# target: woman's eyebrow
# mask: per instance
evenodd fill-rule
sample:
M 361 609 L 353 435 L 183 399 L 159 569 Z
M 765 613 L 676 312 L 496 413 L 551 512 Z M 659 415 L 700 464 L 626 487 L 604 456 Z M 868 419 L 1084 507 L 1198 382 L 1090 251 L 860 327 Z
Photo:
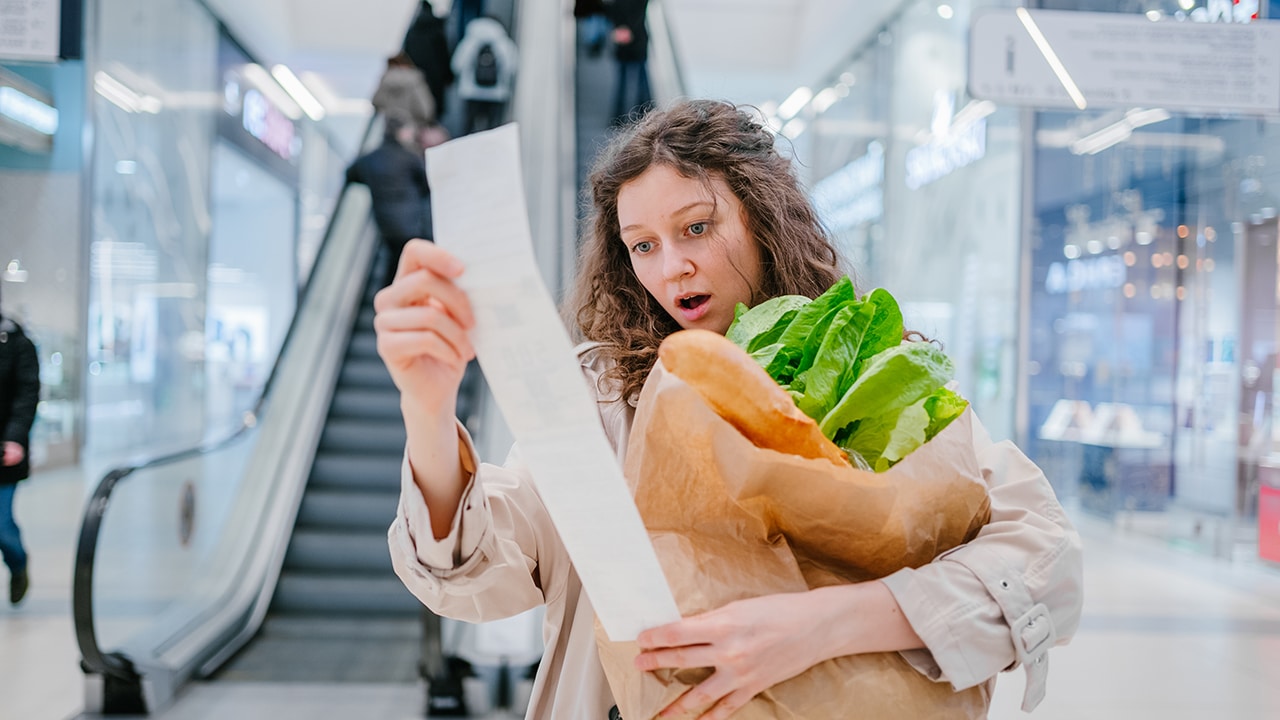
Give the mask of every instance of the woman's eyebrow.
M 673 217 L 682 215 L 691 210 L 702 206 L 715 207 L 714 203 L 704 200 L 700 200 L 688 204 L 671 213 Z M 620 232 L 624 233 L 632 230 L 643 229 L 643 225 L 639 224 L 631 224 L 621 228 Z

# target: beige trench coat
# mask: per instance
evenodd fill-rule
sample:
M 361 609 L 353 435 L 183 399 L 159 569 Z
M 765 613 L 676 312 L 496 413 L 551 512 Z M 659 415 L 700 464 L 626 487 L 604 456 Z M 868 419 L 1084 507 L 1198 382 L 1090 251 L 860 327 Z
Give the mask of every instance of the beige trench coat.
M 912 666 L 932 679 L 963 689 L 991 680 L 998 672 L 1023 665 L 1029 674 L 1024 707 L 1033 707 L 1043 695 L 1049 647 L 1067 642 L 1078 626 L 1082 602 L 1082 556 L 1079 536 L 1065 516 L 1043 473 L 1010 442 L 993 443 L 975 418 L 975 447 L 991 492 L 991 521 L 972 542 L 945 553 L 927 566 L 899 571 L 884 580 L 927 649 L 902 652 Z M 593 610 L 516 448 L 502 467 L 480 463 L 469 435 L 459 426 L 464 467 L 473 473 L 447 538 L 434 541 L 426 505 L 405 459 L 399 512 L 388 533 L 395 572 L 414 594 L 439 615 L 469 622 L 495 621 L 545 604 L 544 652 L 526 717 L 530 720 L 605 720 L 614 703 L 596 651 Z M 622 462 L 635 407 L 625 401 L 599 403 L 604 428 Z M 579 354 L 589 385 L 595 389 L 606 364 L 588 345 Z

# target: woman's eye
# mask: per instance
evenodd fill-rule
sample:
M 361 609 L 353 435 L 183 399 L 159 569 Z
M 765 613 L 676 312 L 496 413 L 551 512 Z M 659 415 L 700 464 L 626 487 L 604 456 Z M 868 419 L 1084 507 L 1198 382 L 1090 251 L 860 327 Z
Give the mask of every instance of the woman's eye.
M 707 231 L 707 223 L 704 222 L 692 223 L 687 229 L 690 234 L 695 236 L 702 235 Z
M 641 241 L 632 246 L 632 250 L 634 253 L 645 254 L 652 250 L 653 244 L 651 241 Z

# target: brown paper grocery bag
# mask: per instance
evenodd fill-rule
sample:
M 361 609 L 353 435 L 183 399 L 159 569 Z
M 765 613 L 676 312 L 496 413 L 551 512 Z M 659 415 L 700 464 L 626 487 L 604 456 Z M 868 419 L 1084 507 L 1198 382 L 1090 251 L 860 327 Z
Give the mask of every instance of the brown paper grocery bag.
M 758 448 L 709 408 L 696 391 L 657 365 L 643 389 L 630 438 L 625 473 L 683 616 L 715 609 L 738 599 L 879 578 L 904 567 L 917 567 L 972 537 L 989 517 L 989 500 L 973 447 L 969 410 L 888 472 L 874 473 Z M 881 720 L 984 718 L 990 701 L 987 685 L 956 693 L 949 684 L 932 682 L 907 664 L 897 652 L 837 657 L 767 690 L 733 716 L 737 720 L 776 718 L 826 720 L 834 718 Z M 709 670 L 642 672 L 635 669 L 636 644 L 610 642 L 597 623 L 597 636 L 602 662 L 624 720 L 648 720 L 708 675 Z

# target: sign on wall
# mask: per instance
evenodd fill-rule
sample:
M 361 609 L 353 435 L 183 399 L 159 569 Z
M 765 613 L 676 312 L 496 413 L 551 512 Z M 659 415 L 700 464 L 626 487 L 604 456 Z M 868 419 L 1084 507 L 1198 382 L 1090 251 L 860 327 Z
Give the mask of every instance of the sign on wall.
M 55 61 L 59 58 L 61 25 L 61 0 L 1 0 L 0 5 L 0 60 Z
M 988 11 L 976 17 L 970 30 L 969 93 L 975 97 L 1005 104 L 1076 109 L 1150 107 L 1182 112 L 1266 114 L 1280 112 L 1280 23 L 1264 21 L 1245 24 L 1163 20 L 1153 21 L 1142 15 L 1017 9 Z

